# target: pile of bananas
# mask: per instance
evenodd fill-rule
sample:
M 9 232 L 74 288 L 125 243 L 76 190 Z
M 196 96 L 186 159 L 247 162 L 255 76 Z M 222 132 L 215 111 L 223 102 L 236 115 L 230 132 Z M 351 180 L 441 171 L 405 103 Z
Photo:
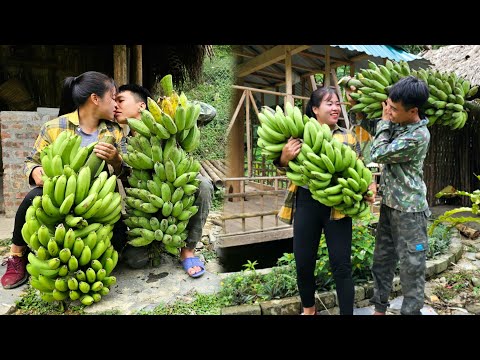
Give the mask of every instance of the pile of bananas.
M 26 213 L 25 221 L 21 231 L 24 240 L 32 251 L 28 256 L 27 272 L 31 275 L 30 282 L 33 287 L 40 291 L 41 298 L 46 301 L 78 300 L 84 305 L 90 305 L 109 293 L 109 287 L 116 283 L 116 277 L 109 275 L 118 262 L 118 254 L 111 244 L 113 226 L 121 218 L 121 196 L 115 189 L 117 179 L 115 175 L 109 176 L 107 171 L 102 171 L 105 162 L 100 160 L 93 151 L 94 143 L 86 147 L 80 147 L 81 137 L 64 130 L 54 142 L 43 149 L 40 156 L 45 175 L 44 180 L 43 194 L 34 198 Z M 113 143 L 113 137 L 107 137 L 101 141 Z
M 128 216 L 124 221 L 128 228 L 129 244 L 136 247 L 149 245 L 154 241 L 160 241 L 165 251 L 175 255 L 179 255 L 179 249 L 184 246 L 188 233 L 187 226 L 190 218 L 198 212 L 198 207 L 193 205 L 195 201 L 195 193 L 200 182 L 196 177 L 201 167 L 200 162 L 187 153 L 198 147 L 200 138 L 197 122 L 200 112 L 200 105 L 189 102 L 183 93 L 179 96 L 172 90 L 171 79 L 168 75 L 159 82 L 167 96 L 157 102 L 148 97 L 148 110 L 142 111 L 142 120 L 127 119 L 129 126 L 137 133 L 128 139 L 127 154 L 122 154 L 123 160 L 133 168 L 128 180 L 130 187 L 125 189 L 127 196 L 125 200 Z
M 257 144 L 262 150 L 262 154 L 271 160 L 280 157 L 281 152 L 289 137 L 299 138 L 303 140 L 301 150 L 295 159 L 289 162 L 289 169 L 286 174 L 293 183 L 300 186 L 308 185 L 313 198 L 325 205 L 334 208 L 351 217 L 363 217 L 370 213 L 370 208 L 368 204 L 363 198 L 368 191 L 368 187 L 372 180 L 372 173 L 364 164 L 362 160 L 357 158 L 356 152 L 346 145 L 333 138 L 329 127 L 325 124 L 321 124 L 315 119 L 302 114 L 299 108 L 288 103 L 285 106 L 286 115 L 279 106 L 275 111 L 265 106 L 259 114 L 260 125 L 257 132 L 259 136 Z
M 454 72 L 446 73 L 441 73 L 437 70 L 426 69 L 411 70 L 407 62 L 403 61 L 397 62 L 386 60 L 386 65 L 377 65 L 369 60 L 369 69 L 363 69 L 352 78 L 346 77 L 339 80 L 339 84 L 346 87 L 355 86 L 357 90 L 349 95 L 358 103 L 351 108 L 352 111 L 365 113 L 368 119 L 377 119 L 382 117 L 382 102 L 386 100 L 391 86 L 404 76 L 412 75 L 428 83 L 430 95 L 426 104 L 423 109 L 429 120 L 429 125 L 438 124 L 448 126 L 452 129 L 462 129 L 468 118 L 468 108 L 466 108 L 466 101 L 474 96 L 478 90 L 478 86 L 471 86 L 469 81 L 457 76 Z

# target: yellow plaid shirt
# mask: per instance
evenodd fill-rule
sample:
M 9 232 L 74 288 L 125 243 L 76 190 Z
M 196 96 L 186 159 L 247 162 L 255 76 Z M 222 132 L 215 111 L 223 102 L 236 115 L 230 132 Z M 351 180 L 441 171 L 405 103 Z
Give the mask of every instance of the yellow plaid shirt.
M 40 154 L 43 148 L 44 148 L 53 142 L 61 132 L 66 130 L 76 134 L 79 126 L 79 121 L 78 112 L 75 111 L 51 120 L 42 125 L 40 132 L 35 142 L 34 147 L 30 155 L 26 157 L 25 162 L 24 170 L 30 185 L 34 185 L 33 180 L 30 175 L 34 168 L 41 166 Z M 117 123 L 107 120 L 102 120 L 98 127 L 98 140 L 101 141 L 101 139 L 107 135 L 113 136 L 115 139 L 115 146 L 119 152 L 119 153 L 126 152 L 126 142 L 121 129 Z M 122 162 L 122 174 L 126 166 L 126 164 Z
M 298 186 L 290 182 L 288 188 L 287 194 L 285 198 L 284 204 L 279 211 L 278 216 L 279 220 L 288 224 L 292 224 L 296 201 L 295 197 Z M 335 139 L 343 143 L 352 147 L 360 158 L 361 155 L 361 148 L 354 134 L 350 131 L 337 125 L 332 131 L 332 134 Z M 344 218 L 346 215 L 337 210 L 332 207 L 330 219 L 337 220 Z M 287 169 L 280 167 L 277 164 L 277 171 L 281 174 L 285 174 Z

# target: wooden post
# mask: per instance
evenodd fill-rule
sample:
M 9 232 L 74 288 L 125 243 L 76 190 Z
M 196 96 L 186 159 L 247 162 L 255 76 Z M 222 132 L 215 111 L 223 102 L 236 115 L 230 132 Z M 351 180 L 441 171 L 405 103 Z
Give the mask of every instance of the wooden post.
M 290 47 L 288 45 L 285 50 L 285 76 L 286 84 L 285 82 L 286 101 L 292 103 L 290 104 L 294 105 L 294 100 L 292 96 L 293 94 L 292 69 L 292 63 Z
M 312 92 L 316 90 L 317 89 L 317 85 L 315 80 L 315 76 L 314 75 L 310 75 L 310 83 Z
M 330 59 L 330 47 L 331 46 L 327 45 L 325 47 L 325 62 L 326 60 L 325 67 L 325 71 L 323 85 L 326 86 L 330 86 L 330 72 L 331 68 Z
M 132 62 L 133 72 L 132 79 L 133 77 L 133 82 L 139 85 L 143 85 L 143 74 L 142 61 L 143 63 L 142 54 L 142 45 L 133 45 L 133 58 Z
M 252 155 L 251 136 L 252 132 L 251 131 L 250 110 L 250 100 L 251 102 L 250 96 L 247 96 L 245 100 L 246 116 L 246 129 L 247 151 L 247 176 L 250 177 L 252 176 Z M 250 95 L 251 95 L 251 93 L 248 89 L 246 92 Z
M 245 153 L 244 148 L 244 136 L 245 132 L 244 121 L 244 111 L 239 111 L 235 120 L 231 125 L 231 130 L 228 134 L 228 146 L 229 172 L 228 177 L 244 177 L 244 157 Z M 242 181 L 229 181 L 226 185 L 226 193 L 238 193 L 243 192 Z M 232 107 L 239 103 L 245 92 L 240 90 L 235 90 L 234 98 L 232 103 Z M 238 79 L 237 81 L 238 85 L 243 85 L 243 79 Z M 236 199 L 237 202 L 240 199 Z
M 331 72 L 333 82 L 336 89 L 337 95 L 340 101 L 341 105 L 341 109 L 342 113 L 345 123 L 347 129 L 350 129 L 350 125 L 347 111 L 345 106 L 342 100 L 342 95 L 340 87 L 339 87 L 337 78 L 336 73 L 336 69 L 332 69 Z
M 352 78 L 355 74 L 355 65 L 352 63 L 350 66 L 350 75 Z
M 126 45 L 114 45 L 113 54 L 114 60 L 113 58 L 114 64 L 114 79 L 118 86 L 120 85 L 128 83 L 127 70 L 127 49 Z
M 301 95 L 304 96 L 305 96 L 305 92 L 306 80 L 304 77 L 302 77 L 301 82 Z M 303 99 L 302 101 L 302 113 L 305 113 L 306 105 L 306 103 Z

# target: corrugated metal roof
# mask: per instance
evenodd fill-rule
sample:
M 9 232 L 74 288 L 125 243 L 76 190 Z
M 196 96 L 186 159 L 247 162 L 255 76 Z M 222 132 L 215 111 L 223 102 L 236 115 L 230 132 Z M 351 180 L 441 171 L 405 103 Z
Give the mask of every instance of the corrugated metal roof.
M 399 48 L 388 45 L 330 45 L 334 47 L 338 47 L 354 51 L 363 52 L 376 57 L 386 58 L 397 61 L 403 60 L 408 62 L 413 60 L 422 59 L 421 57 L 407 52 Z

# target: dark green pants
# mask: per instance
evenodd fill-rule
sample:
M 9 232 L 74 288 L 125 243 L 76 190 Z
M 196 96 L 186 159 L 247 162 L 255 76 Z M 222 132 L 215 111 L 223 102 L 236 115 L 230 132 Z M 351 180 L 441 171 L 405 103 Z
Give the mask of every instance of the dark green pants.
M 427 224 L 427 217 L 426 212 L 419 212 L 409 213 L 396 210 L 382 204 L 380 211 L 380 218 L 378 223 L 372 269 L 374 284 L 374 294 L 370 301 L 375 307 L 375 311 L 385 312 L 389 304 L 388 300 L 391 290 L 395 270 L 398 262 L 400 270 L 400 281 L 404 298 L 401 309 L 401 315 L 421 315 L 420 311 L 424 304 L 425 271 L 426 265 L 426 252 L 428 247 Z

